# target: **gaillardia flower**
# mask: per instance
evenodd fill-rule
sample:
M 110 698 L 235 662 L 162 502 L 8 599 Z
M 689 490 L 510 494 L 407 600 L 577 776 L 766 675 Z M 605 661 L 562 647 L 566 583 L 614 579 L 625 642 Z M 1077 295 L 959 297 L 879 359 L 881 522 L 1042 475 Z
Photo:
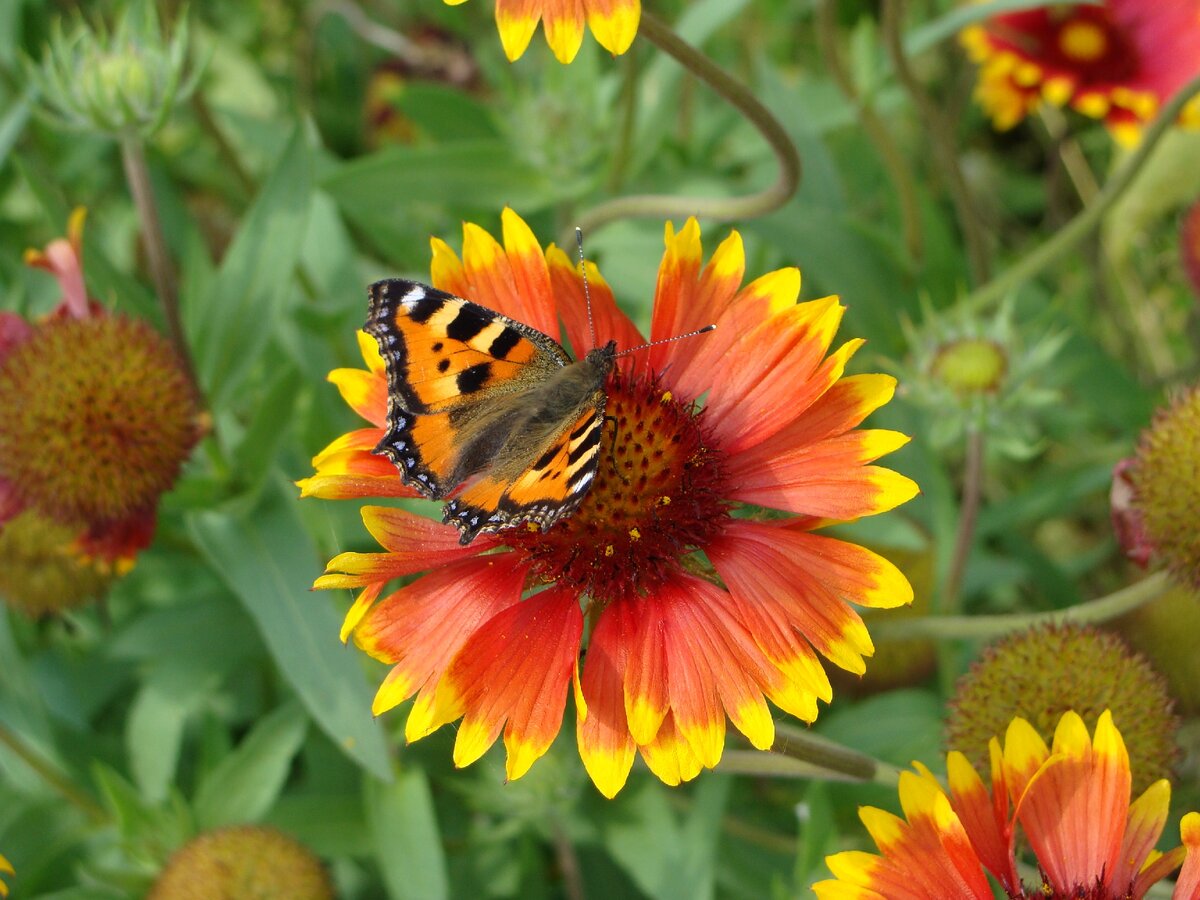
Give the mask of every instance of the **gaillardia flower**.
M 495 17 L 505 53 L 510 61 L 515 61 L 524 53 L 540 20 L 544 22 L 546 38 L 557 59 L 565 65 L 574 59 L 582 43 L 585 23 L 600 44 L 612 54 L 618 55 L 627 51 L 636 34 L 640 17 L 640 0 L 496 0 Z M 467 0 L 444 0 L 449 5 L 459 5 Z
M 0 315 L 0 486 L 0 528 L 26 509 L 69 527 L 77 535 L 73 548 L 122 572 L 153 537 L 158 499 L 171 486 L 205 426 L 184 368 L 168 341 L 142 321 L 107 311 L 87 296 L 80 257 L 83 210 L 71 216 L 68 238 L 54 241 L 43 251 L 28 250 L 26 263 L 49 271 L 59 283 L 63 299 L 50 314 L 33 323 L 11 313 Z
M 715 322 L 716 331 L 619 356 L 609 382 L 597 473 L 579 508 L 545 532 L 518 526 L 460 544 L 458 530 L 404 510 L 366 506 L 363 521 L 386 552 L 339 554 L 315 586 L 363 589 L 343 628 L 366 652 L 394 666 L 373 702 L 377 715 L 415 694 L 405 731 L 411 741 L 461 717 L 453 758 L 460 767 L 478 759 L 504 731 L 509 779 L 518 778 L 546 751 L 561 725 L 568 685 L 575 684 L 578 746 L 588 772 L 604 795 L 616 795 L 639 752 L 658 777 L 673 785 L 717 764 L 723 751 L 726 717 L 761 750 L 772 746 L 775 728 L 766 700 L 808 722 L 832 693 L 818 656 L 859 674 L 874 646 L 849 602 L 882 608 L 909 603 L 912 589 L 896 567 L 863 547 L 812 532 L 823 524 L 884 512 L 916 495 L 910 479 L 868 463 L 906 443 L 903 434 L 856 427 L 892 396 L 895 380 L 885 375 L 842 376 L 859 340 L 828 350 L 844 309 L 835 297 L 797 304 L 801 276 L 796 269 L 777 270 L 743 286 L 744 257 L 740 236 L 731 234 L 704 265 L 698 224 L 690 219 L 679 234 L 668 224 L 651 325 L 652 339 L 675 337 Z M 503 211 L 503 246 L 479 226 L 465 224 L 463 258 L 438 239 L 433 240 L 432 283 L 558 338 L 560 316 L 572 348 L 602 346 L 612 338 L 623 352 L 646 343 L 593 265 L 587 271 L 595 333 L 592 338 L 581 273 L 560 248 L 543 248 L 515 212 Z M 387 461 L 370 453 L 384 435 L 387 386 L 378 348 L 360 339 L 367 370 L 337 370 L 329 377 L 372 426 L 341 437 L 315 458 L 316 476 L 300 483 L 305 494 L 329 497 L 411 496 Z M 377 601 L 387 581 L 427 573 Z M 578 664 L 585 626 L 591 637 L 581 675 Z
M 1163 104 L 1200 71 L 1200 4 L 1195 0 L 1108 0 L 1096 5 L 1064 3 L 999 15 L 964 30 L 960 38 L 974 60 L 981 65 L 976 95 L 998 129 L 1012 128 L 1043 101 L 1059 106 L 1069 106 L 1087 115 L 1104 120 L 1115 137 L 1125 143 L 1137 142 L 1142 124 L 1152 119 Z M 1200 125 L 1200 103 L 1192 100 L 1181 115 L 1182 124 Z
M 1154 849 L 1168 817 L 1170 786 L 1166 779 L 1154 783 L 1135 801 L 1130 803 L 1131 772 L 1123 741 L 1109 711 L 1101 715 L 1092 737 L 1079 715 L 1068 711 L 1059 722 L 1050 748 L 1024 719 L 1016 718 L 1008 726 L 1003 747 L 995 737 L 990 742 L 991 778 L 990 790 L 963 754 L 953 750 L 947 757 L 949 792 L 920 762 L 900 776 L 899 793 L 904 819 L 872 806 L 860 809 L 860 817 L 881 853 L 845 851 L 826 858 L 835 878 L 812 886 L 820 900 L 992 900 L 994 883 L 1011 900 L 1139 900 L 1151 886 L 1184 865 L 1172 896 L 1181 900 L 1194 900 L 1200 887 L 1200 813 L 1188 813 L 1181 822 L 1183 845 L 1160 855 Z M 1036 859 L 1040 880 L 1030 887 L 1018 875 L 1017 826 Z
M 0 875 L 11 875 L 15 874 L 14 870 L 6 858 L 0 854 Z M 6 883 L 0 878 L 0 897 L 7 897 L 9 893 L 9 889 Z

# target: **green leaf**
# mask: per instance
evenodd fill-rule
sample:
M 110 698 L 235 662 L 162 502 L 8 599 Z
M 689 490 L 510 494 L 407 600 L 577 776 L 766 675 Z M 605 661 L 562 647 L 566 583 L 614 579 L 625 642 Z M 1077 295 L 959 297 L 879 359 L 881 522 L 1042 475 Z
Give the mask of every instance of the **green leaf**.
M 374 847 L 375 858 L 382 871 L 391 900 L 439 900 L 448 896 L 448 879 L 440 834 L 428 781 L 422 769 L 409 767 L 399 773 L 390 786 L 366 778 L 366 816 Z
M 23 132 L 31 112 L 35 91 L 30 87 L 18 98 L 13 103 L 0 119 L 0 169 L 3 167 L 10 151 Z
M 194 710 L 198 692 L 193 689 L 190 696 L 181 697 L 169 688 L 179 686 L 170 683 L 166 685 L 152 681 L 145 684 L 133 701 L 126 724 L 126 742 L 131 772 L 143 795 L 152 802 L 164 799 L 173 781 L 181 747 L 184 726 L 189 715 Z
M 266 491 L 261 506 L 244 519 L 216 512 L 194 513 L 188 520 L 193 538 L 215 573 L 222 578 L 252 616 L 274 660 L 315 721 L 346 754 L 377 777 L 390 781 L 390 770 L 382 728 L 370 714 L 371 693 L 363 677 L 358 656 L 338 643 L 339 620 L 323 597 L 310 592 L 312 578 L 321 570 L 309 537 L 300 526 L 293 499 L 282 496 L 282 489 Z
M 302 744 L 309 721 L 298 703 L 288 703 L 273 712 L 257 724 L 235 750 L 223 759 L 200 784 L 194 803 L 197 826 L 202 830 L 230 824 L 258 821 L 270 810 L 283 786 L 293 759 Z
M 221 407 L 255 364 L 272 331 L 268 326 L 288 313 L 299 293 L 291 278 L 300 254 L 312 193 L 312 158 L 302 129 L 297 127 L 270 177 L 244 220 L 217 274 L 204 295 L 184 305 L 199 376 L 214 407 Z

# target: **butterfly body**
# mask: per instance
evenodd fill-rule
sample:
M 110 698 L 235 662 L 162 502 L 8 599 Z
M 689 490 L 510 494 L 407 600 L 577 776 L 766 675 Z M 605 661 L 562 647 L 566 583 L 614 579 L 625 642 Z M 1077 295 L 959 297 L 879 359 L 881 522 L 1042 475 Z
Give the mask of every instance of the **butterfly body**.
M 550 336 L 469 301 L 416 282 L 390 278 L 371 285 L 367 332 L 376 338 L 387 369 L 388 395 L 387 431 L 376 449 L 394 462 L 403 480 L 431 499 L 447 499 L 443 520 L 457 525 L 463 545 L 478 535 L 532 521 L 544 530 L 579 506 L 597 471 L 606 397 L 605 383 L 614 366 L 616 347 L 612 341 L 574 362 Z

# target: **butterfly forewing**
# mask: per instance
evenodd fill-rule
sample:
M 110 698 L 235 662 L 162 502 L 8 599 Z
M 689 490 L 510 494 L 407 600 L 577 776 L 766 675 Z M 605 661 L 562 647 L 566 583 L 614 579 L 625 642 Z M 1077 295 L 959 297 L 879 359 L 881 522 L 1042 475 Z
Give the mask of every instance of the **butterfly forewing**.
M 459 526 L 463 544 L 481 533 L 524 522 L 536 522 L 544 529 L 577 507 L 595 475 L 605 399 L 603 385 L 612 368 L 616 345 L 611 343 L 574 363 L 551 337 L 486 308 L 419 283 L 391 278 L 372 285 L 366 331 L 376 338 L 386 365 L 389 393 L 387 431 L 375 451 L 389 456 L 404 480 L 432 499 L 445 498 L 466 482 L 458 496 L 445 506 L 445 519 Z

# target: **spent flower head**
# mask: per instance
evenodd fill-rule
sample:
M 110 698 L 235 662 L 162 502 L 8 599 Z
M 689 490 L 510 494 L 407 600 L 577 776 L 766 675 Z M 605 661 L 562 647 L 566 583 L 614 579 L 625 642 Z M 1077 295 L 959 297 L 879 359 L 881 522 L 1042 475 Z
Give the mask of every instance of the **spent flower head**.
M 118 137 L 133 134 L 148 136 L 158 129 L 176 106 L 188 97 L 198 81 L 199 68 L 188 74 L 188 30 L 186 16 L 181 16 L 170 38 L 163 35 L 153 2 L 134 0 L 126 6 L 112 32 L 102 23 L 89 24 L 81 18 L 67 29 L 57 20 L 40 64 L 28 64 L 29 76 L 41 93 L 41 112 L 61 127 L 72 130 L 91 131 Z
M 808 722 L 832 693 L 819 657 L 859 674 L 874 649 L 866 628 L 850 604 L 891 608 L 911 601 L 911 587 L 893 564 L 860 546 L 812 532 L 827 523 L 881 513 L 910 499 L 918 489 L 908 478 L 870 463 L 908 441 L 896 432 L 857 428 L 895 389 L 891 376 L 843 374 L 861 340 L 830 349 L 843 309 L 835 296 L 797 304 L 801 275 L 793 268 L 769 273 L 743 286 L 745 256 L 736 231 L 704 263 L 698 223 L 691 219 L 678 234 L 668 223 L 651 324 L 652 339 L 672 337 L 715 323 L 716 331 L 621 356 L 607 383 L 603 426 L 566 461 L 569 467 L 598 445 L 593 480 L 576 511 L 547 529 L 514 527 L 461 544 L 458 529 L 401 509 L 366 506 L 363 520 L 384 551 L 335 556 L 316 587 L 362 589 L 342 628 L 369 654 L 393 666 L 374 699 L 377 715 L 413 697 L 405 732 L 412 741 L 460 718 L 453 759 L 460 767 L 476 760 L 504 733 L 509 780 L 519 777 L 547 750 L 560 728 L 567 692 L 574 686 L 578 748 L 591 778 L 607 797 L 622 789 L 638 753 L 661 780 L 676 785 L 721 760 L 727 718 L 760 750 L 772 746 L 775 726 L 767 701 Z M 637 348 L 645 342 L 594 265 L 587 265 L 591 317 L 580 271 L 557 246 L 542 247 L 523 220 L 505 209 L 502 244 L 477 225 L 464 225 L 463 257 L 434 239 L 433 285 L 557 338 L 560 317 L 572 347 Z M 366 369 L 336 369 L 329 377 L 369 426 L 339 437 L 314 459 L 315 475 L 300 482 L 304 495 L 339 498 L 415 496 L 388 459 L 373 452 L 382 443 L 406 467 L 391 426 L 412 415 L 389 391 L 384 349 L 400 339 L 373 319 L 375 339 L 359 335 Z M 534 352 L 497 321 L 466 310 L 458 323 L 454 305 L 411 283 L 406 290 L 428 300 L 413 320 L 440 310 L 428 332 L 410 332 L 430 376 L 420 382 L 433 396 L 453 396 L 460 374 L 509 370 Z M 438 416 L 420 414 L 412 428 L 423 454 L 453 461 L 458 449 Z M 492 363 L 455 373 L 442 353 L 452 331 L 496 353 Z M 518 483 L 565 474 L 540 461 Z M 454 502 L 491 489 L 482 477 L 469 482 Z M 580 660 L 586 620 L 590 637 L 585 663 Z M 397 577 L 410 580 L 389 594 L 383 589 Z
M 1200 591 L 1200 531 L 1195 527 L 1200 511 L 1200 385 L 1181 393 L 1168 407 L 1157 411 L 1151 426 L 1142 433 L 1134 456 L 1119 463 L 1114 472 L 1112 507 L 1114 525 L 1125 553 L 1142 565 L 1153 558 L 1165 564 L 1178 582 Z
M 819 900 L 882 898 L 992 900 L 998 895 L 1014 900 L 1140 900 L 1152 886 L 1183 865 L 1172 895 L 1177 900 L 1193 900 L 1200 895 L 1200 813 L 1185 814 L 1179 827 L 1183 844 L 1161 854 L 1154 848 L 1167 822 L 1171 788 L 1166 780 L 1157 781 L 1130 803 L 1132 775 L 1124 741 L 1109 712 L 1101 713 L 1091 736 L 1081 717 L 1071 710 L 1059 719 L 1050 747 L 1026 719 L 1015 718 L 1007 727 L 1003 744 L 994 736 L 989 743 L 991 782 L 988 786 L 962 751 L 954 750 L 947 756 L 948 791 L 922 763 L 914 762 L 915 772 L 901 772 L 899 794 L 904 818 L 872 806 L 858 811 L 879 852 L 844 851 L 825 858 L 834 878 L 812 886 Z M 1022 880 L 1019 849 L 1027 845 L 1037 865 L 1034 884 Z
M 308 848 L 276 829 L 263 826 L 245 825 L 221 828 L 203 833 L 191 840 L 172 855 L 147 896 L 147 900 L 194 900 L 201 897 L 210 900 L 273 900 L 280 897 L 289 900 L 333 900 L 334 892 L 328 873 L 317 857 Z
M 1176 736 L 1180 724 L 1162 676 L 1139 654 L 1132 652 L 1118 636 L 1087 626 L 1067 624 L 1038 627 L 1016 633 L 992 645 L 959 681 L 947 714 L 946 741 L 949 747 L 976 748 L 965 751 L 977 766 L 985 764 L 987 740 L 1018 715 L 1028 721 L 1038 733 L 1048 740 L 1062 713 L 1074 709 L 1090 727 L 1107 708 L 1121 726 L 1136 777 L 1134 788 L 1138 790 L 1169 774 L 1178 755 Z

